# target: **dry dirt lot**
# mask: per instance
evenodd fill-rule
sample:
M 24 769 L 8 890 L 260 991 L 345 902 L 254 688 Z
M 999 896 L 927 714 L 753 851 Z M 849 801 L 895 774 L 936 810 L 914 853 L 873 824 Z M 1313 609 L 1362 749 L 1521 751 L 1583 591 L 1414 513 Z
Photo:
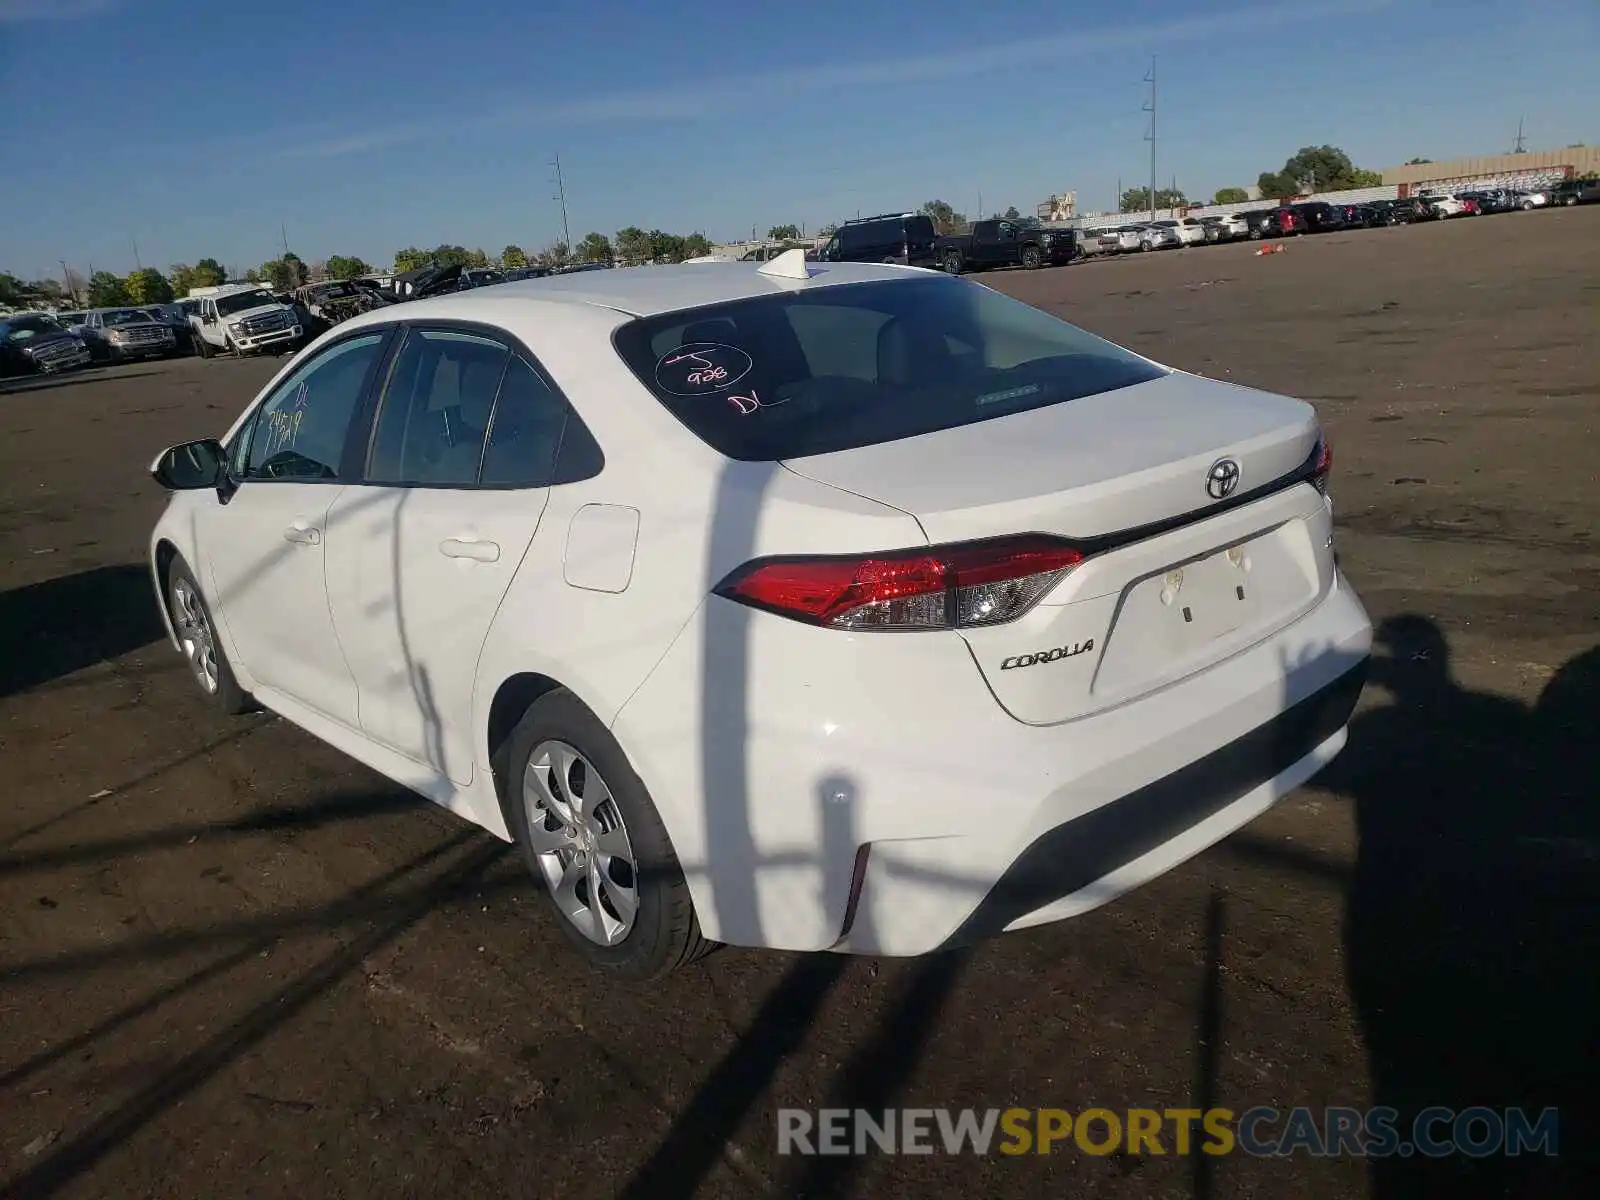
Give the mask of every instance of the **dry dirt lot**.
M 140 555 L 163 498 L 143 471 L 161 446 L 222 429 L 276 364 L 193 360 L 99 371 L 0 393 L 0 1197 L 671 1196 L 676 1195 L 1374 1197 L 1585 1194 L 1600 1166 L 1600 756 L 1600 560 L 1595 423 L 1600 400 L 1600 210 L 1586 208 L 1300 239 L 1268 259 L 1239 244 L 989 277 L 987 282 L 1184 369 L 1315 399 L 1333 435 L 1341 560 L 1380 625 L 1381 649 L 1347 752 L 1320 780 L 1205 856 L 1090 916 L 925 962 L 867 961 L 729 951 L 638 995 L 606 989 L 574 963 L 509 851 L 270 716 L 222 721 L 200 704 L 180 660 L 162 641 Z M 1019 1158 L 778 1157 L 778 1106 L 1320 1107 L 1561 1105 L 1560 1159 L 1417 1162 L 1057 1153 Z

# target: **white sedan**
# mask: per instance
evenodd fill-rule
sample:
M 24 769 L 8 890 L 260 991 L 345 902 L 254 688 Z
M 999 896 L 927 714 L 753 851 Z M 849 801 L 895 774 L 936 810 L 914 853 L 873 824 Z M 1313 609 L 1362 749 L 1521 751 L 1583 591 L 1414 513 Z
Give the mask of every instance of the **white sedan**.
M 1237 829 L 1317 771 L 1342 748 L 1372 639 L 1367 614 L 1334 565 L 1326 440 L 1309 404 L 1171 370 L 968 280 L 893 265 L 807 264 L 796 250 L 766 265 L 712 262 L 507 283 L 379 310 L 344 321 L 294 358 L 220 438 L 174 446 L 151 466 L 172 497 L 149 542 L 156 599 L 204 694 L 229 713 L 255 702 L 520 848 L 567 938 L 598 968 L 637 979 L 686 963 L 712 943 L 909 956 L 1084 912 L 1169 869 Z

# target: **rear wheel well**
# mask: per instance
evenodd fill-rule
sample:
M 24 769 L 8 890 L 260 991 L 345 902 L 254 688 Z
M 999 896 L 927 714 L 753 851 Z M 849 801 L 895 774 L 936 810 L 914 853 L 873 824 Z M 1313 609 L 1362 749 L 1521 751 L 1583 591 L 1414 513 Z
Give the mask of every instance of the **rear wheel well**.
M 526 672 L 509 677 L 501 683 L 492 700 L 488 719 L 487 742 L 496 790 L 504 812 L 506 804 L 507 750 L 512 733 L 529 707 L 539 699 L 564 686 L 552 678 L 538 673 Z

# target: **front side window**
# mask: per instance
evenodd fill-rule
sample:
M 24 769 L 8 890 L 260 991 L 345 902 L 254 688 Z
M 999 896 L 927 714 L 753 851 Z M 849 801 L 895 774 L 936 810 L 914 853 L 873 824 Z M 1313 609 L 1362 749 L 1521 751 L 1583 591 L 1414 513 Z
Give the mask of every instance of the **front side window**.
M 496 396 L 511 353 L 503 342 L 455 330 L 411 330 L 395 361 L 377 421 L 367 478 L 374 483 L 406 483 L 453 487 L 472 487 L 476 482 Z
M 929 278 L 864 283 L 779 294 L 635 320 L 616 331 L 617 351 L 640 381 L 696 435 L 729 458 L 768 461 L 826 453 L 910 437 L 1115 390 L 1163 376 L 1163 369 L 1063 321 L 984 287 L 953 279 Z
M 374 332 L 336 344 L 316 356 L 287 379 L 261 404 L 253 418 L 248 451 L 238 475 L 247 480 L 337 481 L 350 425 L 372 373 L 381 357 L 388 332 Z

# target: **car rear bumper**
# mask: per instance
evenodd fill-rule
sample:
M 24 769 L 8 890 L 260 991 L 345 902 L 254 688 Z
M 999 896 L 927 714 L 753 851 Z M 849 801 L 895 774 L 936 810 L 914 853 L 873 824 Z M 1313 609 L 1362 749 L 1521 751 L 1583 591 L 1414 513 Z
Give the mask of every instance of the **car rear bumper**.
M 708 938 L 785 949 L 908 955 L 1085 912 L 1166 871 L 1234 831 L 1310 777 L 1341 749 L 1372 641 L 1368 615 L 1340 576 L 1330 589 L 1302 618 L 1243 652 L 1136 701 L 1057 725 L 1024 725 L 998 706 L 958 636 L 862 634 L 817 629 L 712 598 L 618 716 L 613 728 L 663 814 Z

